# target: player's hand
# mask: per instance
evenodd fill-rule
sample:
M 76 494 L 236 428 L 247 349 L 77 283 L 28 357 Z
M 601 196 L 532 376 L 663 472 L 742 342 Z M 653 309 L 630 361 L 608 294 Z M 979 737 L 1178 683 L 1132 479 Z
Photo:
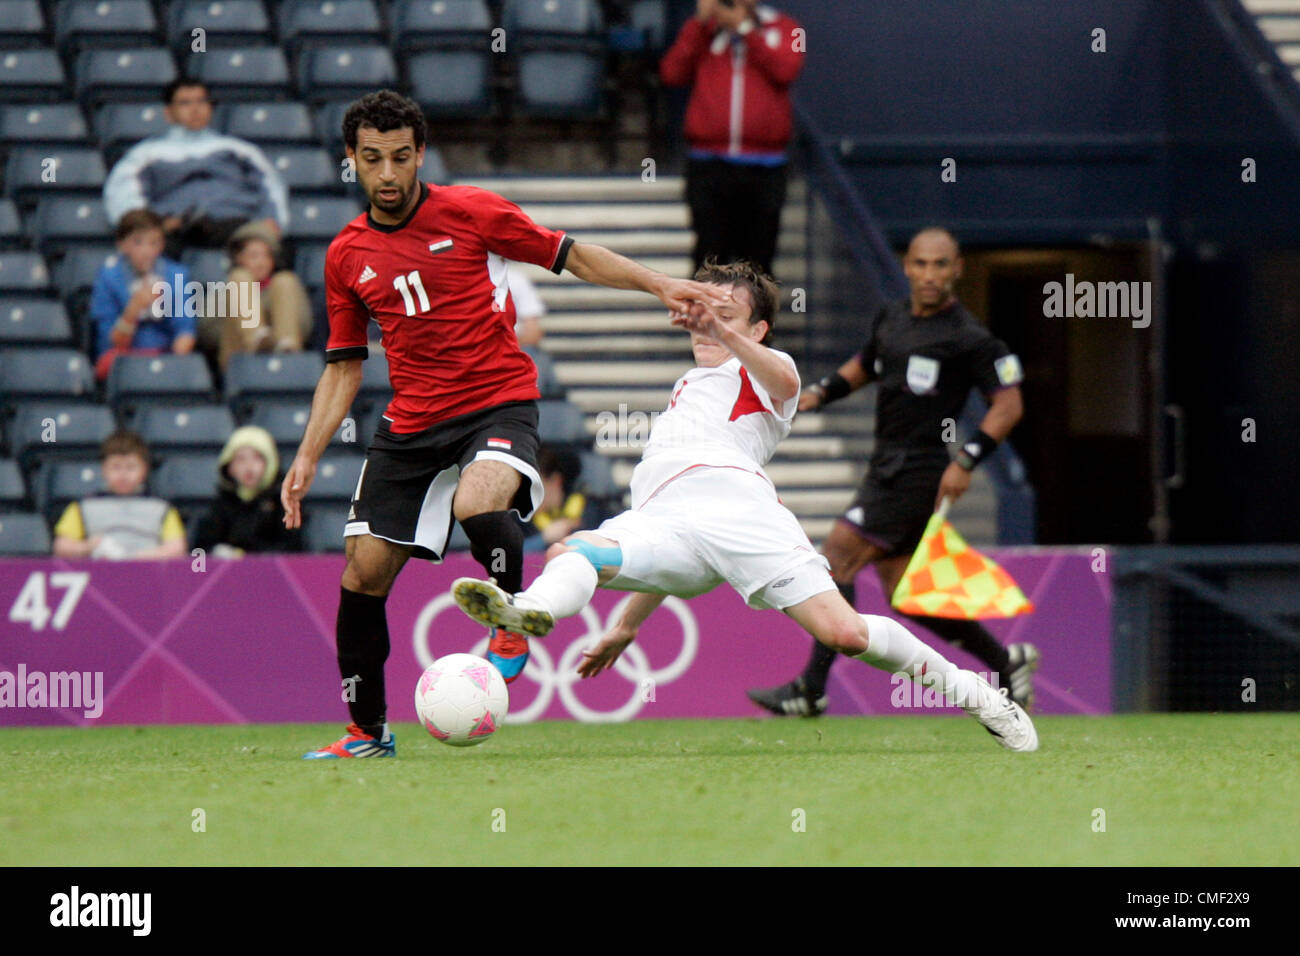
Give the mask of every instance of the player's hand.
M 583 659 L 578 666 L 578 672 L 581 678 L 593 677 L 612 666 L 624 650 L 635 639 L 636 633 L 615 625 L 591 650 L 583 651 Z
M 955 501 L 969 489 L 972 478 L 972 474 L 955 462 L 951 462 L 942 475 L 935 505 L 937 511 L 939 504 L 945 496 Z
M 285 512 L 284 523 L 286 528 L 293 529 L 301 527 L 302 520 L 300 504 L 314 478 L 316 463 L 297 455 L 283 480 L 281 492 L 281 502 Z
M 716 313 L 709 307 L 701 303 L 692 303 L 686 312 L 674 314 L 672 321 L 673 325 L 704 336 L 716 342 L 720 341 L 723 332 Z
M 659 299 L 664 303 L 675 318 L 680 314 L 689 314 L 691 305 L 698 302 L 717 308 L 730 302 L 732 297 L 729 286 L 664 277 L 656 293 Z
M 801 412 L 808 411 L 817 411 L 822 407 L 823 401 L 823 396 L 817 391 L 813 389 L 804 389 L 800 396 L 797 411 Z

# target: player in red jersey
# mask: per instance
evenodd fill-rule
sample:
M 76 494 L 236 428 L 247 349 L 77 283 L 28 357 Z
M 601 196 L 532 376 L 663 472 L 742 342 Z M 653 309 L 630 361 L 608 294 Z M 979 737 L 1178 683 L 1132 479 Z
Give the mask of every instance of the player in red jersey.
M 386 89 L 353 102 L 342 121 L 346 151 L 371 205 L 344 228 L 328 249 L 325 272 L 330 332 L 323 372 L 302 442 L 281 487 L 287 527 L 300 526 L 300 502 L 312 483 L 317 461 L 347 414 L 360 387 L 370 318 L 380 325 L 394 394 L 367 453 L 345 530 L 346 556 L 336 628 L 340 674 L 350 684 L 351 724 L 343 738 L 307 758 L 392 756 L 396 749 L 386 723 L 384 666 L 389 650 L 385 603 L 394 580 L 410 556 L 440 561 L 455 520 L 461 521 L 475 558 L 510 594 L 522 589 L 523 533 L 510 511 L 528 519 L 543 495 L 537 462 L 536 367 L 516 343 L 514 306 L 508 294 L 506 258 L 532 263 L 597 284 L 652 293 L 679 316 L 697 302 L 717 306 L 728 301 L 718 286 L 671 278 L 609 251 L 537 225 L 513 203 L 475 186 L 433 186 L 418 180 L 426 145 L 425 118 L 415 102 Z M 487 655 L 509 681 L 517 677 L 528 657 L 525 637 L 496 629 Z

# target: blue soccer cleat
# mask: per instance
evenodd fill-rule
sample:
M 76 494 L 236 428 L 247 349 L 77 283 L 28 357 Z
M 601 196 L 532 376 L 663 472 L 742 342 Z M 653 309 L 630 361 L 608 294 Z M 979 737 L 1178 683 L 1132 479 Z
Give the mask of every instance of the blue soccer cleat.
M 386 757 L 396 757 L 395 736 L 386 729 L 382 740 L 365 733 L 356 723 L 348 725 L 346 735 L 327 747 L 304 754 L 304 759 L 328 759 Z

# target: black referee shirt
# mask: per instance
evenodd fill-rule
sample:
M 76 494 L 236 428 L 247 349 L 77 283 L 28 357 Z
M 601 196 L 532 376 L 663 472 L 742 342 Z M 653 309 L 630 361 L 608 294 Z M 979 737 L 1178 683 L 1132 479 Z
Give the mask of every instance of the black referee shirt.
M 1018 358 L 958 301 L 934 315 L 921 317 L 912 315 L 909 300 L 885 304 L 872 318 L 870 334 L 859 355 L 870 381 L 879 382 L 875 449 L 871 466 L 882 478 L 905 467 L 945 467 L 949 459 L 944 437 L 944 420 L 959 418 L 972 386 L 988 397 L 1001 388 L 1017 385 L 1024 378 Z

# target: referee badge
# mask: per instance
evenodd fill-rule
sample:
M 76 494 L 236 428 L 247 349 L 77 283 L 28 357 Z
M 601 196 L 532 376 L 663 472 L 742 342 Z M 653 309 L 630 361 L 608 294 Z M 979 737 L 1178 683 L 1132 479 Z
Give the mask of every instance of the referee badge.
M 906 379 L 909 389 L 916 394 L 927 394 L 933 392 L 938 380 L 940 365 L 938 360 L 924 356 L 912 355 L 908 360 Z
M 1018 384 L 1024 380 L 1023 371 L 1017 356 L 1013 354 L 1009 354 L 994 361 L 994 367 L 999 383 L 1004 386 L 1010 386 Z

